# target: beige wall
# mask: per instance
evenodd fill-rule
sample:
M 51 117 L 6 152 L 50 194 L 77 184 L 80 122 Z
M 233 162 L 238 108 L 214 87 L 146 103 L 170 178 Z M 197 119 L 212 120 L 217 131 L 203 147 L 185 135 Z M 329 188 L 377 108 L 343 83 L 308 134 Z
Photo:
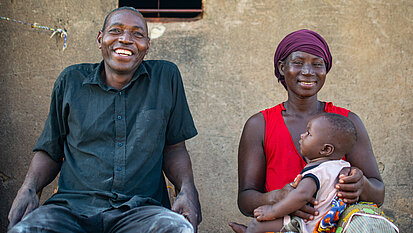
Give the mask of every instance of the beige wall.
M 237 183 L 237 148 L 243 125 L 251 115 L 265 108 L 273 106 L 286 99 L 286 93 L 273 75 L 273 55 L 276 45 L 287 33 L 304 27 L 318 32 L 328 41 L 333 57 L 333 67 L 327 77 L 327 81 L 319 96 L 321 100 L 331 101 L 358 114 L 367 128 L 386 187 L 385 213 L 394 218 L 404 232 L 413 227 L 411 184 L 413 144 L 413 77 L 407 76 L 412 74 L 413 5 L 411 1 L 387 1 L 381 0 L 351 1 L 227 0 L 205 0 L 205 15 L 201 21 L 182 23 L 149 24 L 151 31 L 165 27 L 165 31 L 160 37 L 152 39 L 152 44 L 148 59 L 165 59 L 173 61 L 179 66 L 183 77 L 188 100 L 200 135 L 187 142 L 192 159 L 196 182 L 199 189 L 204 219 L 200 227 L 200 232 L 231 232 L 226 222 L 235 220 L 246 224 L 250 220 L 241 215 L 236 205 Z M 0 231 L 5 231 L 7 223 L 7 214 L 16 193 L 23 180 L 32 156 L 30 151 L 41 131 L 47 114 L 53 82 L 62 69 L 71 64 L 83 62 L 98 62 L 101 58 L 95 39 L 105 14 L 117 5 L 117 1 L 45 0 L 34 1 L 6 0 L 0 2 L 0 15 L 53 27 L 65 27 L 68 32 L 68 48 L 62 52 L 62 39 L 49 38 L 49 32 L 2 20 L 0 22 L 0 54 L 1 58 L 0 89 Z M 42 197 L 50 195 L 52 188 L 47 188 Z

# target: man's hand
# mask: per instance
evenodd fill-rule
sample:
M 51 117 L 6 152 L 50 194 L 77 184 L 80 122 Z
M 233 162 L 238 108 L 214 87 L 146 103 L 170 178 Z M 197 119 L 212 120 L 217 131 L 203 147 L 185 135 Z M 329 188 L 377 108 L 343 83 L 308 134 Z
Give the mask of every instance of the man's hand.
M 14 200 L 8 216 L 9 224 L 9 230 L 20 221 L 20 220 L 39 206 L 39 199 L 36 194 L 36 191 L 44 187 L 52 181 L 56 176 L 60 170 L 61 164 L 54 161 L 46 152 L 42 151 L 37 151 L 34 156 L 30 164 L 25 180 L 23 184 L 19 190 Z
M 14 200 L 8 216 L 9 224 L 8 229 L 10 229 L 19 222 L 23 218 L 39 206 L 39 199 L 34 189 L 31 189 L 23 185 L 18 192 L 16 197 Z
M 194 186 L 193 191 L 183 190 L 183 188 L 176 198 L 173 204 L 171 209 L 175 212 L 184 216 L 192 225 L 194 229 L 194 232 L 197 232 L 197 228 L 200 223 L 202 220 L 201 209 L 198 197 L 198 194 Z
M 350 204 L 356 203 L 359 199 L 360 195 L 361 195 L 364 183 L 364 177 L 363 172 L 359 169 L 355 167 L 350 167 L 352 168 L 343 168 L 339 176 L 339 182 L 335 187 L 338 191 L 337 196 L 341 198 L 342 198 L 345 203 Z
M 174 145 L 166 145 L 164 149 L 163 170 L 170 181 L 174 184 L 176 189 L 180 191 L 172 206 L 172 211 L 182 214 L 193 226 L 195 232 L 197 232 L 197 227 L 202 220 L 201 211 L 198 195 L 194 182 L 190 158 L 185 145 L 185 141 Z

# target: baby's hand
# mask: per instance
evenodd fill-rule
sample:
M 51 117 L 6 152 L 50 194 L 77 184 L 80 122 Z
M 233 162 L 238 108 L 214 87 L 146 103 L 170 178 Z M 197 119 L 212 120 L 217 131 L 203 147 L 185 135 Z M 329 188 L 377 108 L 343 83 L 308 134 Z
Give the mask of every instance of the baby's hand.
M 254 210 L 254 216 L 257 220 L 258 221 L 263 221 L 274 220 L 275 218 L 274 211 L 273 213 L 272 207 L 274 206 L 270 205 L 265 205 L 259 207 Z

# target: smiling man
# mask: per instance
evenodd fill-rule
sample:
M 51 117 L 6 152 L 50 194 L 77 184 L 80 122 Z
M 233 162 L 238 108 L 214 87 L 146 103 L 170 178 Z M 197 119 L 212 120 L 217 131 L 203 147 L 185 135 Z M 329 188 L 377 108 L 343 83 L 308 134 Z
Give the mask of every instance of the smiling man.
M 24 182 L 13 203 L 9 215 L 9 232 L 194 232 L 201 221 L 201 213 L 198 195 L 194 182 L 190 158 L 185 145 L 185 140 L 194 137 L 197 133 L 186 99 L 179 69 L 172 62 L 155 60 L 142 61 L 151 46 L 146 21 L 135 8 L 121 7 L 109 13 L 97 38 L 98 46 L 102 53 L 103 61 L 98 64 L 79 64 L 68 67 L 61 73 L 54 86 L 49 113 L 44 129 L 33 150 L 35 153 Z M 38 208 L 39 201 L 36 193 L 52 181 L 60 171 L 58 192 Z M 172 206 L 170 206 L 162 170 L 180 192 Z

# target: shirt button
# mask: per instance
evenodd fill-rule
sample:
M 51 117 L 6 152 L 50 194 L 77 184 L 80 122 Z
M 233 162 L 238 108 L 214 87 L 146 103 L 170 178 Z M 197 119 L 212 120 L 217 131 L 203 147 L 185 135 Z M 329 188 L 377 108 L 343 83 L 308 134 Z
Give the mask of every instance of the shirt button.
M 122 171 L 122 168 L 121 167 L 117 167 L 117 171 Z
M 118 115 L 117 118 L 119 120 L 123 119 L 122 118 L 122 116 Z
M 124 144 L 119 142 L 117 145 L 120 147 L 124 146 L 122 145 Z

